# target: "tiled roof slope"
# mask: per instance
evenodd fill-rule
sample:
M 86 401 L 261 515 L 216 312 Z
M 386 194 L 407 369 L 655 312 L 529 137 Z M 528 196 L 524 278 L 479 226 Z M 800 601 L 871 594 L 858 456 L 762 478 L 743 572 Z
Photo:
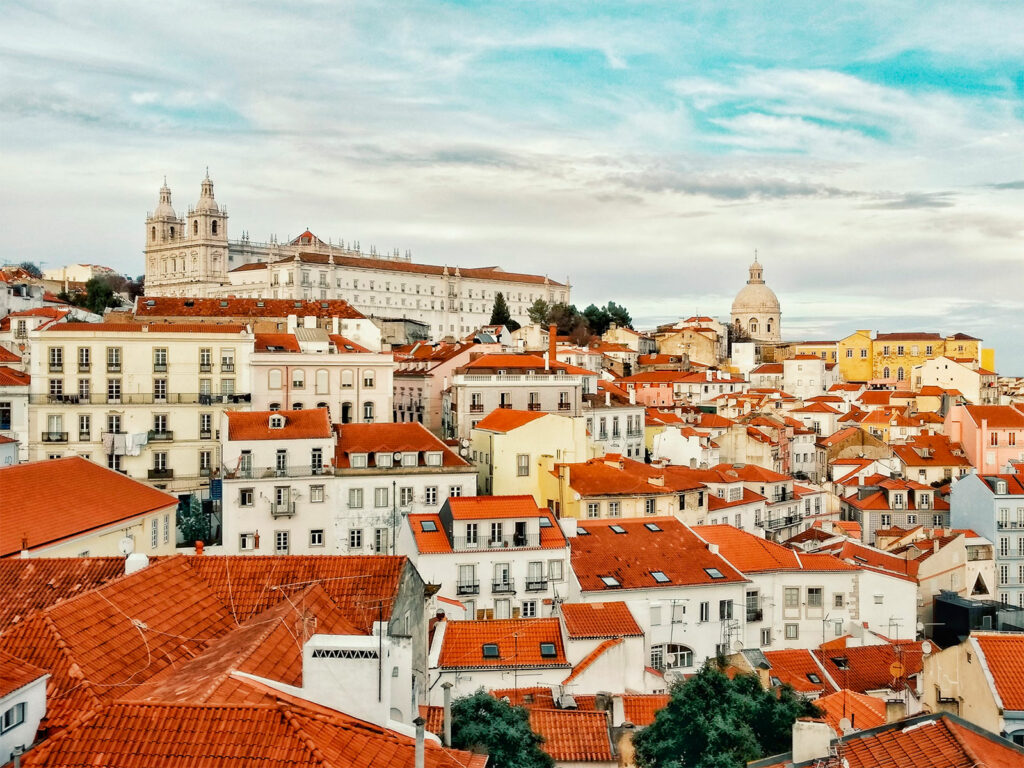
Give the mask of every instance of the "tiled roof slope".
M 590 638 L 606 638 L 636 636 L 642 636 L 643 632 L 625 602 L 620 601 L 581 603 L 565 603 L 560 607 L 568 636 L 575 639 Z
M 31 378 L 29 374 L 17 370 L 6 366 L 0 366 L 0 386 L 29 386 L 31 382 Z
M 448 621 L 438 663 L 440 668 L 451 669 L 468 668 L 555 667 L 568 667 L 563 644 L 559 620 L 555 618 L 535 618 L 531 619 L 509 619 L 486 621 Z M 498 645 L 498 656 L 491 658 L 483 656 L 483 647 L 486 643 Z M 554 644 L 554 655 L 542 657 L 540 646 L 545 643 Z
M 804 649 L 791 649 L 789 650 L 765 651 L 764 655 L 770 665 L 770 675 L 778 679 L 780 683 L 792 686 L 795 691 L 806 694 L 815 693 L 831 693 L 836 690 L 822 669 L 816 658 L 811 651 Z M 814 683 L 808 675 L 815 675 L 820 682 Z
M 851 720 L 851 727 L 857 730 L 864 730 L 886 724 L 886 703 L 883 699 L 844 689 L 817 699 L 813 703 L 823 711 L 825 720 L 838 735 L 842 735 L 839 723 L 844 718 Z
M 369 453 L 368 467 L 375 467 L 375 458 L 373 454 L 377 452 L 442 452 L 442 467 L 469 467 L 469 463 L 457 455 L 420 423 L 356 424 L 335 425 L 338 434 L 335 457 L 335 466 L 341 468 L 350 468 L 350 453 Z M 420 457 L 421 465 L 424 457 Z
M 452 497 L 446 500 L 446 504 L 450 509 L 454 520 L 502 518 L 539 517 L 540 511 L 532 495 L 515 495 L 513 496 L 480 496 Z
M 0 557 L 20 552 L 26 539 L 29 550 L 102 528 L 177 504 L 177 498 L 78 456 L 25 463 L 0 469 Z
M 324 708 L 281 695 L 275 703 L 211 705 L 117 702 L 88 713 L 71 727 L 34 748 L 22 759 L 23 766 L 61 766 L 65 768 L 138 768 L 143 765 L 165 768 L 224 768 L 260 765 L 280 767 L 319 766 L 326 768 L 414 768 L 414 739 Z M 432 742 L 425 745 L 426 768 L 483 768 L 486 757 L 440 747 Z
M 392 606 L 397 595 L 407 560 L 404 556 L 358 556 L 291 555 L 287 557 L 271 556 L 219 556 L 204 555 L 185 557 L 193 572 L 206 583 L 223 605 L 227 607 L 238 622 L 243 622 L 316 583 L 320 584 L 328 595 L 344 613 L 346 618 L 362 633 L 369 633 L 380 612 L 383 620 L 390 620 Z
M 643 727 L 653 723 L 657 712 L 668 705 L 670 698 L 669 694 L 623 694 L 622 699 L 625 721 L 629 722 L 638 727 Z
M 855 647 L 849 646 L 844 649 L 819 650 L 812 652 L 836 683 L 850 690 L 861 692 L 889 689 L 901 690 L 907 677 L 922 673 L 922 642 L 906 642 Z M 895 682 L 890 672 L 890 665 L 899 660 L 904 666 L 903 679 Z M 846 658 L 848 669 L 841 669 L 836 658 Z
M 33 610 L 41 610 L 99 586 L 124 574 L 125 562 L 121 557 L 94 558 L 0 558 L 0 594 L 3 598 L 0 602 L 0 633 L 11 624 L 25 619 Z
M 235 626 L 231 615 L 206 584 L 194 576 L 184 558 L 171 557 L 111 583 L 35 613 L 0 634 L 0 649 L 49 671 L 52 675 L 48 685 L 48 715 L 51 725 L 66 725 L 86 708 L 121 695 L 169 666 L 180 664 L 198 654 L 209 642 Z
M 0 699 L 40 678 L 47 674 L 46 670 L 29 663 L 6 652 L 0 651 Z
M 971 638 L 981 649 L 1004 710 L 1024 710 L 1024 633 L 992 633 L 976 632 L 971 634 Z
M 178 317 L 217 318 L 221 317 L 284 318 L 290 315 L 328 318 L 359 319 L 366 317 L 344 300 L 307 300 L 231 298 L 227 299 L 207 298 L 141 297 L 136 301 L 135 318 L 158 317 Z
M 525 411 L 497 408 L 477 423 L 474 429 L 486 430 L 501 433 L 506 433 L 533 421 L 549 414 L 537 411 Z
M 236 441 L 305 439 L 330 439 L 333 435 L 328 410 L 324 408 L 313 409 L 278 411 L 231 411 L 227 412 L 228 424 L 228 439 Z M 277 416 L 284 417 L 283 427 L 271 428 L 271 418 Z
M 530 728 L 545 739 L 540 748 L 558 762 L 585 762 L 612 761 L 616 759 L 611 747 L 606 714 L 601 712 L 533 708 L 529 710 Z

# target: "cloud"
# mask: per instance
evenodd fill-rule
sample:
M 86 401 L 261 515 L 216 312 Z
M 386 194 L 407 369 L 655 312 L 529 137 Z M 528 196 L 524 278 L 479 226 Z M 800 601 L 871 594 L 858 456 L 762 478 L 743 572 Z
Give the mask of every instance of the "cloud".
M 880 210 L 906 210 L 948 208 L 955 206 L 954 199 L 955 195 L 951 192 L 909 192 L 892 196 L 882 196 L 877 202 L 861 204 L 861 208 Z
M 1008 182 L 996 183 L 986 185 L 988 188 L 998 190 L 1024 190 L 1024 180 L 1017 180 Z

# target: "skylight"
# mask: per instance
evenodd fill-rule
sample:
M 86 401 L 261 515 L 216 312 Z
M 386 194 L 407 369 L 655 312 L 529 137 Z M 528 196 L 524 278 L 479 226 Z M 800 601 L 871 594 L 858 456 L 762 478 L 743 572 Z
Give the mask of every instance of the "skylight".
M 617 587 L 621 586 L 620 582 L 616 578 L 609 576 L 602 576 L 601 579 L 605 586 L 610 587 Z
M 821 679 L 817 674 L 811 673 L 807 673 L 807 677 L 809 681 L 815 684 L 821 684 Z
M 839 670 L 844 670 L 848 669 L 848 657 L 832 657 L 831 660 L 836 666 Z
M 659 532 L 663 530 L 655 523 L 649 522 L 644 524 L 646 528 L 650 531 L 655 532 Z
M 585 528 L 579 527 L 581 528 L 577 528 L 577 535 L 579 536 L 590 535 L 589 531 Z
M 539 520 L 539 527 L 543 528 L 552 527 L 552 524 L 549 518 L 545 517 L 541 517 Z
M 621 526 L 617 525 L 610 526 L 610 530 L 617 534 L 627 534 L 626 530 Z
M 652 571 L 651 575 L 657 583 L 667 583 L 671 580 L 661 571 Z
M 557 656 L 555 643 L 548 643 L 540 643 L 540 655 L 545 658 L 550 658 Z
M 431 520 L 423 521 L 422 520 L 421 527 L 422 532 L 435 532 L 438 530 L 435 522 Z
M 719 569 L 715 568 L 704 568 L 707 575 L 713 579 L 724 579 L 725 577 L 723 573 Z
M 483 658 L 499 658 L 499 648 L 497 644 L 493 643 L 487 643 L 482 646 Z

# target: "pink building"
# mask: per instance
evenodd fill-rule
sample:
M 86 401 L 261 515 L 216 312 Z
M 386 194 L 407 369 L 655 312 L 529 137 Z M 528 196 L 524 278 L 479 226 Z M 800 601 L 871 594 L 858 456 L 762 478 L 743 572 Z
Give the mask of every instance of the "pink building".
M 1024 459 L 1024 413 L 1017 405 L 959 405 L 951 408 L 945 419 L 945 434 L 952 443 L 960 442 L 968 459 L 980 474 L 1000 473 L 1010 460 L 1019 461 Z

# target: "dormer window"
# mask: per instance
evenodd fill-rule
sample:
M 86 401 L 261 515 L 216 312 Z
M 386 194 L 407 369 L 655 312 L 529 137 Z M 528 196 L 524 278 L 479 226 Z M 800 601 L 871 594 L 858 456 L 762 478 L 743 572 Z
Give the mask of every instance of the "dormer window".
M 285 420 L 283 416 L 275 414 L 270 417 L 269 421 L 269 425 L 271 429 L 279 429 L 283 428 L 285 424 Z
M 1006 481 L 1002 480 L 998 480 L 996 483 L 996 493 L 1002 495 L 1007 494 L 1007 485 Z
M 375 454 L 375 462 L 377 467 L 389 467 L 393 466 L 393 457 L 391 452 L 379 452 Z
M 365 453 L 351 453 L 349 456 L 350 466 L 353 468 L 367 468 L 368 455 Z
M 442 452 L 438 451 L 426 452 L 426 464 L 429 466 L 442 466 Z
M 403 467 L 414 467 L 418 465 L 418 454 L 415 452 L 407 452 L 402 454 L 401 463 Z

